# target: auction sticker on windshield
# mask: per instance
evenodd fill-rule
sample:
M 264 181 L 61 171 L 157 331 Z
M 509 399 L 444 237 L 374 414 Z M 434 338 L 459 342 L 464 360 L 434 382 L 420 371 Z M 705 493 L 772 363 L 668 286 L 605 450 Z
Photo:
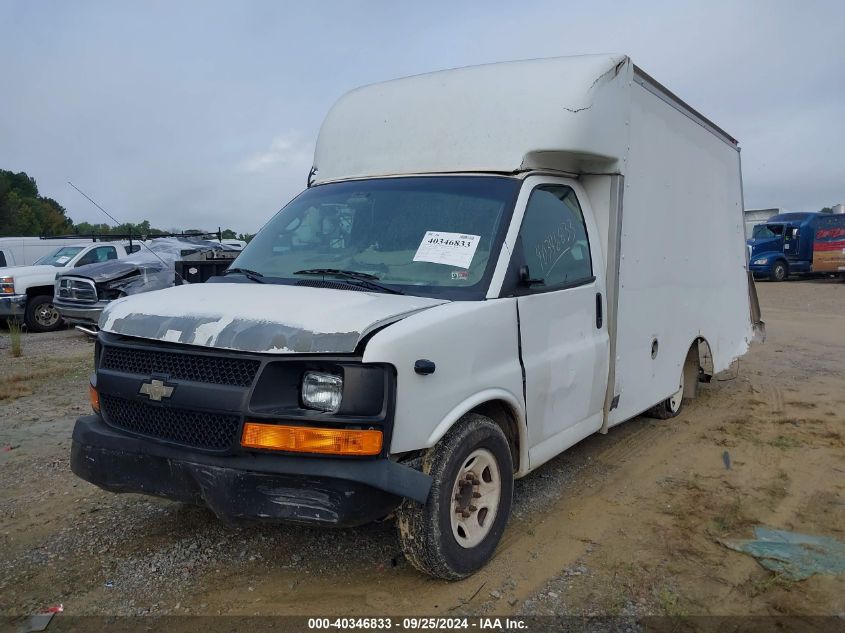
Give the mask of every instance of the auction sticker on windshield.
M 445 232 L 427 231 L 412 261 L 428 262 L 447 265 L 465 269 L 469 268 L 480 240 L 480 236 Z

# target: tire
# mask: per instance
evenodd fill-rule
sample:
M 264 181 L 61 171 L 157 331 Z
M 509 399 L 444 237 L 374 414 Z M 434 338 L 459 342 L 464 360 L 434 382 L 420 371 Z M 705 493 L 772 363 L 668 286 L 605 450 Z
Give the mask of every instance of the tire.
M 659 403 L 650 409 L 645 413 L 645 416 L 663 420 L 674 418 L 682 411 L 684 401 L 686 362 L 680 376 L 680 382 L 679 389 L 668 398 Z
M 24 321 L 29 331 L 34 332 L 48 332 L 57 330 L 64 324 L 58 312 L 54 306 L 52 297 L 47 295 L 39 295 L 30 298 L 27 302 L 24 319 Z
M 422 470 L 434 479 L 426 504 L 421 505 L 407 499 L 397 512 L 397 525 L 401 546 L 406 559 L 419 571 L 441 579 L 455 580 L 467 577 L 485 565 L 491 558 L 504 532 L 511 509 L 513 489 L 513 463 L 509 444 L 500 427 L 487 417 L 477 414 L 466 414 L 439 443 L 425 453 L 422 460 Z
M 787 263 L 782 260 L 777 260 L 772 266 L 770 276 L 770 280 L 773 281 L 780 282 L 784 281 L 788 278 L 789 272 Z

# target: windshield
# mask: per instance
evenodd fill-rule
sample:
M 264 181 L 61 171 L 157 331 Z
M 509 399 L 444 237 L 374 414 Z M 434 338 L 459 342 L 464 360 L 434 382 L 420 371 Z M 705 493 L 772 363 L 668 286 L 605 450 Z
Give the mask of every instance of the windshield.
M 752 234 L 752 238 L 759 239 L 771 238 L 781 236 L 783 233 L 784 226 L 780 224 L 761 224 L 754 226 Z
M 51 265 L 57 267 L 65 267 L 71 259 L 81 251 L 84 247 L 75 246 L 77 247 L 61 247 L 56 249 L 49 254 L 43 256 L 35 262 L 35 265 Z
M 362 180 L 322 185 L 310 188 L 282 209 L 255 237 L 232 264 L 232 268 L 258 273 L 264 282 L 312 284 L 323 280 L 338 283 L 358 282 L 320 271 L 327 269 L 371 275 L 380 284 L 410 295 L 483 299 L 521 182 L 514 178 L 482 176 L 433 176 Z

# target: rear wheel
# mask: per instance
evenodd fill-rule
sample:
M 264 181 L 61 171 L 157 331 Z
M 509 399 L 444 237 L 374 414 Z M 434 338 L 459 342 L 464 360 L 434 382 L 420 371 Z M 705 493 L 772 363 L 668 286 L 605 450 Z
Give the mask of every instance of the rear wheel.
M 44 332 L 53 331 L 59 329 L 62 324 L 62 320 L 57 310 L 53 304 L 53 298 L 47 295 L 39 295 L 28 299 L 24 320 L 29 331 L 34 332 Z
M 489 418 L 476 414 L 468 414 L 434 447 L 428 450 L 423 459 L 423 471 L 433 477 L 432 487 L 425 506 L 406 500 L 398 512 L 397 521 L 400 542 L 407 560 L 417 569 L 432 576 L 453 580 L 468 576 L 485 565 L 493 555 L 509 518 L 513 489 L 513 466 L 509 444 L 502 430 Z
M 788 276 L 788 266 L 786 262 L 779 260 L 772 265 L 772 269 L 770 275 L 770 280 L 780 282 L 786 280 Z
M 685 380 L 684 371 L 682 370 L 680 378 L 680 384 L 678 390 L 668 398 L 656 405 L 646 412 L 646 416 L 660 419 L 669 419 L 678 415 L 683 407 L 685 384 Z

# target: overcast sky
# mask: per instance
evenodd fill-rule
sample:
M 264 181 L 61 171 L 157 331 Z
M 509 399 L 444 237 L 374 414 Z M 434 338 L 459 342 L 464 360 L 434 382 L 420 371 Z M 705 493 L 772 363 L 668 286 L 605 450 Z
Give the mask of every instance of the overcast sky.
M 845 200 L 845 1 L 675 2 L 381 2 L 221 2 L 211 1 L 113 2 L 0 0 L 0 167 L 34 176 L 42 193 L 63 203 L 74 221 L 103 222 L 103 216 L 65 183 L 70 179 L 123 221 L 149 220 L 161 228 L 225 228 L 253 232 L 304 187 L 320 121 L 336 98 L 355 86 L 432 70 L 505 60 L 600 52 L 624 52 L 646 71 L 737 138 L 742 146 L 746 207 L 776 206 L 809 211 Z

